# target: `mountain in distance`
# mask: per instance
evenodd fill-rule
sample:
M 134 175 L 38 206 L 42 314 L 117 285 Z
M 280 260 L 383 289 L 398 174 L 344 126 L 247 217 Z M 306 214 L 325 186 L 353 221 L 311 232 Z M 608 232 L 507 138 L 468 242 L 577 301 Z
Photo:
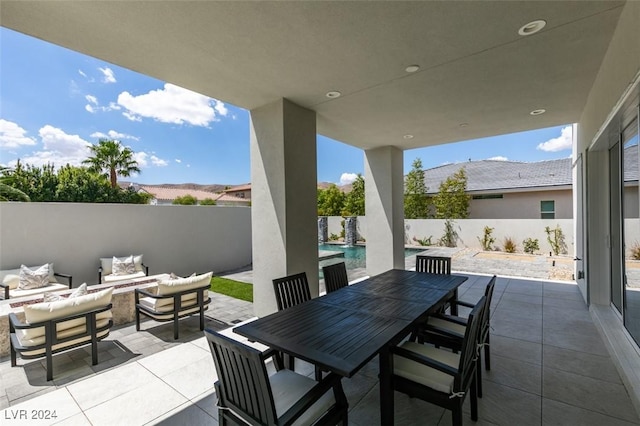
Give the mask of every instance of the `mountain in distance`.
M 193 183 L 171 184 L 155 184 L 133 183 L 137 185 L 179 189 L 208 191 L 214 193 L 220 193 L 229 188 L 237 186 L 247 185 L 245 184 L 228 185 L 222 184 L 197 184 Z M 352 184 L 347 184 L 345 185 L 337 185 L 341 191 L 347 193 L 352 190 Z M 320 189 L 325 189 L 334 183 L 326 182 L 318 182 L 317 187 Z M 123 187 L 130 186 L 131 182 L 120 181 L 119 184 Z

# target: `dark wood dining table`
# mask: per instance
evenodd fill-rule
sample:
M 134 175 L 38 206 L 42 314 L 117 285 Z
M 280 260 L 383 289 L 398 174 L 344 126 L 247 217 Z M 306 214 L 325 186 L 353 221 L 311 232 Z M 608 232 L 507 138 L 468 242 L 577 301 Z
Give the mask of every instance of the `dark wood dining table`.
M 393 424 L 393 392 L 390 381 L 392 364 L 388 348 L 397 344 L 409 334 L 413 326 L 444 305 L 446 301 L 457 293 L 457 288 L 468 278 L 461 275 L 441 275 L 397 269 L 393 269 L 320 297 L 272 314 L 235 328 L 236 333 L 318 366 L 324 371 L 331 371 L 350 378 L 376 355 L 380 356 L 380 380 L 381 418 L 382 424 Z

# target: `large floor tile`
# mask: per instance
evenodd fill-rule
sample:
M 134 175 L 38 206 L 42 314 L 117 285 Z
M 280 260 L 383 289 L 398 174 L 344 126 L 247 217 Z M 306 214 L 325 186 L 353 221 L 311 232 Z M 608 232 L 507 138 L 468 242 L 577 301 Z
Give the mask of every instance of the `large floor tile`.
M 496 335 L 511 338 L 528 341 L 536 343 L 542 343 L 542 328 L 541 323 L 539 326 L 530 321 L 508 320 L 499 320 L 493 321 L 493 318 L 491 324 L 492 329 L 491 331 L 492 335 Z
M 122 394 L 84 412 L 94 426 L 131 425 L 142 425 L 148 423 L 188 401 L 181 394 L 157 378 L 155 378 L 147 382 L 144 386 Z
M 601 356 L 547 345 L 543 345 L 544 366 L 548 368 L 552 368 L 593 378 L 611 382 L 621 384 L 621 381 L 617 371 L 610 357 L 606 356 Z
M 120 395 L 142 387 L 155 378 L 153 374 L 146 369 L 141 367 L 139 363 L 131 363 L 116 369 L 101 374 L 68 386 L 69 391 L 73 396 L 84 411 L 110 400 Z
M 206 412 L 196 405 L 195 405 L 188 402 L 179 406 L 167 413 L 146 424 L 151 425 L 175 426 L 194 425 L 217 425 L 217 420 L 215 419 Z
M 541 397 L 530 393 L 488 381 L 483 381 L 483 398 L 479 399 L 479 417 L 484 421 L 495 424 L 502 425 L 517 425 L 521 426 L 532 425 L 540 425 L 541 415 Z
M 561 402 L 543 398 L 542 405 L 542 426 L 560 426 L 569 425 L 592 426 L 628 426 L 635 425 L 638 423 L 622 420 L 614 417 L 608 416 L 586 409 L 567 404 Z
M 537 395 L 542 395 L 542 368 L 540 365 L 494 355 L 491 360 L 491 370 L 487 371 L 482 366 L 482 375 L 483 383 L 489 381 Z
M 624 386 L 622 385 L 550 368 L 543 368 L 543 396 L 547 398 L 624 420 L 638 422 L 638 417 Z
M 62 421 L 83 412 L 66 388 L 62 388 L 51 392 L 47 394 L 46 400 L 35 398 L 7 408 L 0 413 L 0 419 L 3 419 L 2 424 L 13 425 L 33 425 L 38 424 L 47 425 Z
M 191 399 L 208 391 L 213 392 L 214 383 L 218 379 L 214 364 L 213 358 L 205 352 L 202 358 L 186 366 L 179 368 L 172 372 L 162 377 L 164 381 L 175 389 L 188 399 Z
M 527 341 L 496 335 L 491 332 L 490 339 L 490 348 L 492 356 L 497 355 L 505 358 L 509 358 L 539 365 L 542 365 L 542 345 L 539 343 L 535 343 Z
M 597 332 L 592 334 L 585 334 L 573 332 L 572 330 L 552 330 L 546 329 L 543 333 L 543 344 L 593 354 L 603 356 L 608 356 L 608 352 L 600 336 Z
M 174 346 L 170 348 L 142 359 L 138 362 L 157 376 L 162 377 L 203 358 L 204 356 L 208 356 L 213 362 L 210 352 L 206 351 L 198 346 L 189 344 L 181 344 L 183 345 Z
M 536 295 L 524 294 L 520 293 L 508 292 L 509 293 L 504 293 L 500 299 L 501 305 L 507 306 L 511 304 L 511 302 L 518 302 L 531 304 L 538 305 L 542 305 L 543 299 L 541 295 Z

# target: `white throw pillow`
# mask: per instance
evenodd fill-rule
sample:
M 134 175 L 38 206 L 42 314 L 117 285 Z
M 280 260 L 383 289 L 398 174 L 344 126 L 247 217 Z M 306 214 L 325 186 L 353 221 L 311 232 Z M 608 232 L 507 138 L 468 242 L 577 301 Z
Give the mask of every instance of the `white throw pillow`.
M 24 265 L 21 265 L 19 279 L 18 289 L 23 290 L 34 289 L 44 287 L 49 285 L 49 263 L 41 266 L 34 270 L 29 268 Z
M 122 260 L 116 257 L 113 257 L 112 262 L 112 275 L 126 275 L 135 273 L 136 271 L 133 255 L 127 257 Z
M 83 282 L 83 284 L 74 290 L 67 298 L 67 299 L 71 299 L 88 294 L 87 288 L 87 284 Z M 43 296 L 45 302 L 52 302 L 60 300 L 65 299 L 65 298 L 57 293 L 53 292 L 45 292 Z
M 19 275 L 11 274 L 7 274 L 3 279 L 2 283 L 9 286 L 10 289 L 14 289 L 18 288 L 19 283 L 20 279 Z

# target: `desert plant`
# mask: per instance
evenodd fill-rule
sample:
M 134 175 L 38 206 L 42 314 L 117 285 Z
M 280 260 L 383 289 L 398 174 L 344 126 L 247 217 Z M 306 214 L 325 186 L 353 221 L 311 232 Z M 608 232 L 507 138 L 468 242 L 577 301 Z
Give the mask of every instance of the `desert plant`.
M 445 222 L 445 228 L 444 235 L 437 241 L 440 246 L 452 247 L 456 247 L 456 242 L 458 235 L 454 228 L 454 221 L 448 218 Z
M 337 234 L 331 233 L 329 237 L 329 240 L 333 241 L 337 241 L 339 238 L 339 236 Z
M 432 240 L 432 236 L 427 237 L 420 239 L 414 236 L 412 240 L 415 242 L 416 242 L 421 246 L 430 246 L 433 244 L 431 240 Z
M 488 226 L 484 226 L 484 234 L 481 239 L 481 237 L 477 237 L 484 251 L 490 251 L 492 248 L 493 243 L 495 242 L 495 238 L 492 237 L 492 233 L 494 229 Z
M 553 230 L 549 226 L 545 227 L 545 231 L 547 234 L 547 239 L 552 249 L 554 255 L 562 254 L 566 254 L 566 247 L 565 238 L 562 230 L 558 224 Z
M 631 252 L 631 258 L 635 260 L 640 260 L 640 243 L 636 241 L 637 242 L 634 242 L 630 250 Z
M 510 237 L 505 237 L 504 242 L 504 251 L 507 253 L 515 253 L 517 249 L 517 245 L 514 240 Z
M 523 249 L 525 253 L 532 254 L 539 250 L 539 243 L 538 239 L 526 238 L 523 242 Z

